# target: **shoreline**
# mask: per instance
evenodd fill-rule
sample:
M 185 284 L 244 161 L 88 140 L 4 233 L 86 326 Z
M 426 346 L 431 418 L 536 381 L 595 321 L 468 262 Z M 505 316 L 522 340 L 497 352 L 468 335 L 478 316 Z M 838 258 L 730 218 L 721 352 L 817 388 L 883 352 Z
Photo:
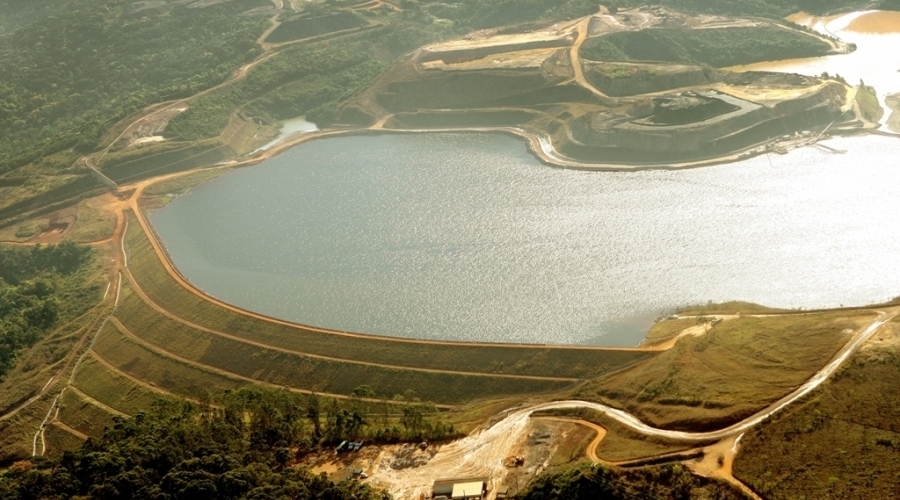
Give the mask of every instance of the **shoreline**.
M 142 209 L 136 216 L 144 220 L 148 229 L 148 235 L 161 251 L 163 258 L 175 273 L 176 279 L 204 296 L 207 300 L 241 310 L 241 312 L 276 322 L 323 332 L 402 342 L 449 343 L 457 344 L 496 345 L 579 349 L 620 350 L 646 350 L 646 331 L 642 340 L 634 346 L 608 346 L 598 345 L 503 342 L 427 339 L 348 331 L 313 325 L 273 316 L 248 309 L 213 296 L 193 283 L 178 270 L 168 251 L 165 244 L 156 232 L 146 212 Z M 488 133 L 501 134 L 525 140 L 530 153 L 541 159 L 531 148 L 539 141 L 538 137 L 520 129 L 506 128 L 478 128 L 474 129 L 411 130 L 382 130 L 360 129 L 329 130 L 307 133 L 275 146 L 270 150 L 238 163 L 222 164 L 205 168 L 210 170 L 219 169 L 229 170 L 233 168 L 255 165 L 273 157 L 293 147 L 308 141 L 337 136 L 364 135 L 378 135 L 386 133 Z M 829 311 L 846 311 L 867 309 L 884 306 L 891 303 L 891 298 L 882 301 L 841 307 L 818 307 L 785 311 L 779 314 L 803 315 Z M 166 178 L 188 175 L 199 170 L 189 170 L 174 175 L 164 176 Z M 897 137 L 896 135 L 874 130 L 868 130 L 876 135 Z M 147 186 L 152 185 L 163 178 L 148 181 Z
M 540 163 L 552 168 L 585 171 L 610 172 L 635 172 L 651 170 L 685 170 L 734 163 L 772 152 L 765 147 L 775 139 L 754 144 L 721 156 L 675 163 L 668 162 L 639 164 L 590 162 L 581 161 L 563 156 L 554 149 L 551 141 L 547 136 L 517 127 L 457 127 L 418 129 L 392 129 L 368 127 L 364 128 L 328 129 L 306 133 L 272 146 L 267 150 L 255 152 L 250 156 L 213 165 L 238 167 L 257 164 L 276 156 L 289 149 L 309 141 L 339 136 L 404 134 L 451 133 L 463 134 L 482 133 L 507 135 L 524 141 L 527 149 Z M 900 133 L 893 133 L 868 127 L 861 127 L 852 129 L 835 129 L 832 135 L 847 136 L 855 136 L 869 134 L 900 138 Z M 798 147 L 814 146 L 817 141 L 810 144 L 804 144 Z

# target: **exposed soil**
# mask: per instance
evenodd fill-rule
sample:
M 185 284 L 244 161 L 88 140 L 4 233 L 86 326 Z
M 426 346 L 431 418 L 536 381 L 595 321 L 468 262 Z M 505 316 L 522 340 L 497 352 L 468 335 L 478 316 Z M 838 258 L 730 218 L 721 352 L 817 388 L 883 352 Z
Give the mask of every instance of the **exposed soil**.
M 894 11 L 876 11 L 861 16 L 852 21 L 846 29 L 854 32 L 870 34 L 883 34 L 900 33 L 900 12 Z
M 534 477 L 547 469 L 558 446 L 572 430 L 571 422 L 561 419 L 532 419 L 518 415 L 508 418 L 488 429 L 477 432 L 466 438 L 430 450 L 419 450 L 411 445 L 386 447 L 373 468 L 369 482 L 374 486 L 387 489 L 397 499 L 417 500 L 430 495 L 433 482 L 440 478 L 489 476 L 488 498 L 493 500 L 499 488 L 508 487 L 511 493 L 516 493 Z M 522 457 L 525 461 L 517 465 L 510 457 Z

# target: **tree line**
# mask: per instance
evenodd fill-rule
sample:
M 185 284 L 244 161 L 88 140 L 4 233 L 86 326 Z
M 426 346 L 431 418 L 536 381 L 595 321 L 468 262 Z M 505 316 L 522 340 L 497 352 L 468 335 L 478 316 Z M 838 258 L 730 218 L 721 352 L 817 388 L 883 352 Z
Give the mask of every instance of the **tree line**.
M 226 392 L 215 399 L 217 403 L 204 402 L 197 404 L 182 400 L 159 399 L 146 411 L 129 418 L 116 417 L 100 438 L 90 438 L 78 449 L 65 452 L 59 460 L 40 459 L 14 467 L 0 475 L 0 500 L 87 497 L 98 499 L 264 499 L 275 498 L 341 500 L 379 500 L 389 498 L 386 494 L 354 481 L 346 481 L 336 484 L 297 465 L 305 455 L 344 440 L 395 440 L 445 439 L 455 435 L 453 428 L 434 416 L 433 405 L 420 403 L 409 395 L 392 402 L 373 402 L 366 398 L 375 395 L 370 387 L 360 385 L 349 400 L 343 402 L 315 395 L 302 395 L 288 391 L 248 387 Z

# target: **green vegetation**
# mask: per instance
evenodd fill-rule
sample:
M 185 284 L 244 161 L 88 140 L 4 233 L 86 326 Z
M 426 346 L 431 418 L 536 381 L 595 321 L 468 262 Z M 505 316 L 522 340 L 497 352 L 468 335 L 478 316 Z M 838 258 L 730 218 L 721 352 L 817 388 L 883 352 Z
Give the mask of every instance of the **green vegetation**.
M 704 29 L 651 29 L 614 33 L 606 36 L 589 39 L 582 47 L 582 54 L 585 58 L 596 61 L 648 61 L 693 64 L 704 64 L 716 67 L 723 67 L 771 60 L 818 56 L 826 54 L 831 48 L 829 44 L 811 35 L 770 25 L 753 27 L 735 27 Z
M 13 415 L 0 421 L 0 470 L 19 460 L 25 459 L 32 456 L 32 438 L 38 428 L 55 396 L 51 395 L 46 395 L 33 404 L 25 407 L 20 411 Z
M 701 305 L 688 306 L 678 310 L 678 315 L 685 316 L 733 315 L 742 314 L 776 314 L 780 313 L 791 312 L 790 310 L 773 308 L 757 304 L 738 301 L 730 301 L 732 302 L 712 303 Z
M 685 329 L 697 326 L 700 324 L 697 318 L 680 318 L 676 319 L 668 319 L 656 322 L 651 328 L 641 346 L 653 346 L 668 341 L 682 333 Z
M 724 14 L 740 16 L 756 16 L 774 18 L 781 18 L 798 11 L 804 11 L 816 14 L 824 14 L 835 11 L 847 10 L 854 7 L 861 7 L 867 4 L 856 0 L 660 0 L 654 3 L 673 9 L 689 13 L 707 13 Z M 609 0 L 606 4 L 622 7 L 647 5 L 644 0 Z M 886 0 L 887 4 L 896 0 Z
M 155 352 L 124 336 L 111 323 L 107 323 L 99 332 L 93 348 L 97 356 L 122 372 L 146 383 L 175 395 L 199 401 L 208 398 L 210 393 L 219 393 L 245 385 L 249 382 L 236 378 L 231 378 L 209 370 L 204 370 L 178 361 Z
M 82 398 L 75 391 L 66 390 L 58 402 L 60 409 L 58 419 L 70 427 L 86 435 L 97 437 L 101 436 L 105 428 L 113 423 L 114 414 Z
M 622 408 L 656 427 L 696 430 L 719 428 L 748 416 L 797 387 L 825 365 L 850 337 L 850 333 L 866 326 L 876 317 L 872 311 L 836 311 L 806 315 L 792 315 L 760 318 L 744 317 L 720 322 L 704 335 L 684 337 L 670 350 L 664 352 L 649 362 L 645 362 L 627 370 L 600 377 L 581 386 L 578 396 Z
M 54 425 L 48 425 L 44 431 L 44 438 L 47 450 L 44 456 L 57 459 L 63 455 L 64 451 L 78 448 L 83 442 L 81 438 L 73 434 Z
M 306 45 L 288 48 L 257 66 L 244 79 L 228 87 L 192 101 L 189 109 L 171 121 L 165 132 L 165 136 L 178 140 L 194 140 L 218 136 L 235 110 L 242 109 L 250 115 L 261 116 L 273 121 L 304 115 L 321 124 L 329 124 L 338 102 L 346 99 L 367 86 L 386 66 L 374 57 L 372 41 L 347 39 L 334 41 L 312 47 Z
M 624 462 L 636 460 L 663 454 L 681 452 L 713 443 L 703 442 L 693 442 L 689 443 L 658 437 L 644 435 L 607 416 L 601 412 L 586 408 L 565 410 L 553 410 L 536 412 L 535 416 L 541 415 L 558 416 L 581 419 L 598 425 L 606 429 L 607 433 L 596 448 L 596 453 L 599 458 L 611 462 Z
M 855 99 L 859 107 L 862 116 L 871 122 L 879 122 L 885 111 L 882 107 L 874 88 L 865 85 L 861 82 L 857 90 Z
M 0 246 L 0 382 L 14 364 L 20 352 L 36 343 L 54 327 L 78 317 L 94 305 L 98 297 L 98 285 L 87 278 L 93 254 L 90 248 L 77 246 L 71 242 L 43 247 L 39 245 L 28 248 Z
M 249 344 L 195 329 L 158 314 L 125 287 L 116 315 L 130 332 L 158 348 L 203 365 L 251 379 L 313 391 L 348 395 L 356 387 L 364 384 L 372 386 L 383 396 L 390 397 L 410 389 L 419 394 L 434 394 L 433 398 L 436 402 L 453 404 L 483 397 L 524 393 L 529 394 L 562 390 L 571 386 L 571 382 L 561 381 L 506 378 L 449 373 L 425 372 L 308 357 L 301 353 L 290 353 Z
M 265 42 L 275 44 L 295 40 L 309 38 L 334 32 L 363 27 L 367 22 L 357 14 L 350 11 L 342 11 L 336 13 L 319 16 L 306 16 L 284 21 L 266 38 Z
M 312 448 L 319 425 L 310 425 L 306 399 L 281 391 L 242 390 L 225 395 L 223 408 L 160 401 L 153 408 L 130 419 L 116 418 L 100 438 L 89 440 L 76 450 L 65 454 L 58 460 L 32 462 L 31 466 L 16 467 L 0 475 L 0 498 L 11 499 L 88 497 L 93 498 L 251 499 L 278 498 L 310 498 L 336 500 L 374 500 L 388 498 L 355 480 L 335 484 L 304 469 L 289 466 Z M 325 432 L 339 422 L 326 407 L 321 413 L 327 414 Z
M 734 471 L 737 476 L 765 498 L 774 500 L 804 498 L 896 498 L 900 472 L 900 394 L 897 390 L 897 382 L 900 378 L 900 351 L 895 340 L 900 332 L 900 324 L 887 325 L 885 338 L 892 339 L 887 345 L 878 347 L 871 344 L 858 353 L 833 377 L 799 404 L 793 405 L 747 433 L 741 442 L 741 451 L 735 460 Z
M 103 240 L 112 237 L 116 223 L 116 216 L 111 212 L 94 207 L 85 201 L 77 205 L 75 216 L 75 226 L 64 236 L 68 240 L 77 243 L 89 243 Z
M 669 465 L 631 470 L 622 470 L 585 462 L 581 462 L 564 470 L 548 472 L 535 479 L 526 491 L 517 497 L 523 500 L 584 500 L 602 498 L 608 500 L 623 500 L 639 498 L 646 500 L 682 500 L 699 499 L 736 500 L 746 498 L 726 483 L 693 475 L 681 465 Z
M 589 0 L 464 0 L 452 6 L 438 3 L 423 5 L 418 2 L 408 2 L 414 9 L 418 8 L 432 16 L 452 20 L 457 26 L 468 30 L 526 23 L 544 19 L 561 19 L 588 15 L 597 11 L 597 3 Z
M 67 241 L 84 244 L 103 240 L 112 236 L 116 221 L 114 213 L 95 207 L 95 200 L 85 200 L 72 207 L 47 215 L 27 219 L 19 224 L 15 224 L 0 230 L 0 241 L 19 242 L 26 242 L 40 235 L 45 232 L 57 229 L 64 231 L 63 238 Z M 62 228 L 60 224 L 67 225 Z
M 201 8 L 169 7 L 163 16 L 151 11 L 132 13 L 136 5 L 124 0 L 69 0 L 0 36 L 0 62 L 4 68 L 16 68 L 0 73 L 0 136 L 5 137 L 0 147 L 0 173 L 5 173 L 51 154 L 72 148 L 79 152 L 87 152 L 94 148 L 104 130 L 118 120 L 152 103 L 189 95 L 224 80 L 237 66 L 260 53 L 254 39 L 264 30 L 265 17 L 238 15 L 252 8 L 267 5 L 267 0 L 235 0 Z M 23 2 L 11 2 L 0 10 L 18 10 Z
M 389 124 L 390 128 L 432 128 L 475 127 L 491 127 L 518 126 L 533 120 L 538 116 L 534 112 L 523 110 L 509 109 L 505 110 L 486 110 L 451 112 L 433 112 L 399 113 L 394 116 Z
M 557 377 L 586 378 L 645 359 L 653 355 L 645 352 L 576 348 L 560 348 L 490 345 L 441 344 L 410 341 L 393 341 L 364 336 L 348 337 L 258 319 L 222 308 L 188 291 L 172 279 L 157 257 L 146 235 L 134 219 L 130 219 L 126 243 L 129 254 L 129 268 L 137 283 L 153 302 L 180 318 L 210 329 L 282 349 L 336 358 L 416 368 L 470 372 Z
M 123 376 L 110 370 L 92 357 L 86 357 L 76 373 L 73 386 L 88 396 L 114 409 L 132 416 L 142 409 L 150 408 L 156 400 L 165 396 L 159 392 L 143 387 Z
M 230 158 L 234 155 L 234 151 L 227 145 L 215 140 L 193 142 L 167 143 L 118 154 L 108 155 L 101 163 L 100 167 L 104 174 L 117 183 L 123 183 L 148 177 L 200 167 L 208 166 Z

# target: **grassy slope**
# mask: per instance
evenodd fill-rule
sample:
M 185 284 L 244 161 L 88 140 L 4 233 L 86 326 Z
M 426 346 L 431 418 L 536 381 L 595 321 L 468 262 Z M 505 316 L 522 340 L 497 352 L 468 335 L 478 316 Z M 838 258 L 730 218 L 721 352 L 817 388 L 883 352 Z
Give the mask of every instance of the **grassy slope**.
M 655 359 L 625 371 L 601 377 L 583 386 L 578 392 L 581 397 L 592 399 L 626 409 L 648 423 L 669 428 L 706 429 L 731 423 L 756 411 L 799 385 L 824 365 L 848 339 L 847 329 L 855 330 L 873 321 L 874 313 L 863 311 L 837 312 L 762 318 L 744 317 L 720 323 L 702 337 L 686 337 Z
M 219 393 L 246 385 L 245 381 L 202 370 L 176 361 L 156 353 L 122 335 L 110 322 L 100 332 L 93 348 L 100 357 L 124 373 L 176 395 L 194 399 L 206 398 L 210 393 Z
M 11 417 L 0 421 L 0 469 L 16 461 L 25 459 L 32 455 L 33 436 L 44 418 L 55 396 L 47 394 L 32 404 Z
M 409 342 L 390 342 L 369 338 L 351 338 L 266 322 L 223 309 L 185 290 L 168 275 L 153 251 L 149 241 L 136 222 L 132 221 L 127 236 L 130 269 L 140 287 L 157 304 L 176 315 L 199 325 L 265 344 L 302 352 L 338 358 L 359 360 L 392 365 L 475 372 L 580 378 L 602 373 L 650 357 L 648 353 L 589 349 L 520 348 L 505 346 L 479 346 L 424 344 Z
M 785 312 L 789 312 L 789 310 L 773 308 L 752 303 L 736 301 L 711 304 L 690 306 L 678 310 L 678 314 L 682 316 L 732 315 L 739 314 L 771 314 Z
M 100 407 L 93 404 L 84 399 L 73 391 L 66 390 L 59 402 L 60 410 L 58 417 L 60 421 L 72 428 L 89 436 L 98 437 L 102 435 L 104 428 L 112 424 L 113 414 Z
M 50 425 L 45 428 L 44 436 L 46 447 L 46 452 L 44 456 L 53 459 L 57 459 L 62 456 L 65 451 L 76 448 L 82 444 L 82 439 L 67 431 Z
M 746 434 L 741 443 L 741 451 L 735 462 L 735 474 L 764 497 L 770 500 L 835 498 L 854 499 L 897 498 L 900 475 L 900 393 L 897 389 L 897 382 L 900 378 L 900 347 L 896 342 L 900 324 L 892 323 L 884 336 L 889 340 L 881 347 L 870 348 L 855 355 L 847 365 L 803 402 L 792 406 Z
M 165 396 L 139 385 L 125 377 L 110 370 L 99 362 L 90 357 L 86 357 L 76 374 L 73 385 L 82 392 L 108 406 L 121 412 L 133 415 L 139 411 L 149 409 L 156 400 Z
M 681 318 L 677 319 L 670 319 L 654 323 L 647 335 L 642 345 L 652 346 L 670 340 L 680 334 L 684 330 L 699 325 L 700 323 L 697 318 Z
M 583 45 L 581 53 L 586 59 L 597 61 L 651 61 L 690 64 L 705 64 L 715 67 L 723 67 L 771 60 L 818 56 L 826 54 L 831 48 L 829 44 L 815 37 L 796 31 L 766 25 L 757 27 L 737 27 L 687 30 L 683 29 L 649 29 L 638 31 L 614 33 L 606 36 L 590 39 Z
M 709 443 L 700 442 L 688 443 L 655 437 L 651 437 L 641 434 L 600 412 L 584 408 L 570 410 L 552 410 L 544 412 L 539 412 L 535 415 L 549 415 L 580 419 L 597 424 L 607 430 L 607 433 L 596 449 L 599 458 L 612 462 L 630 461 L 667 453 L 679 452 L 702 446 Z
M 379 395 L 389 397 L 412 390 L 438 403 L 458 403 L 485 397 L 558 391 L 571 387 L 571 383 L 563 382 L 438 373 L 389 368 L 313 358 L 264 348 L 221 337 L 186 326 L 157 313 L 126 288 L 116 314 L 128 330 L 156 347 L 198 363 L 249 378 L 275 384 L 313 391 L 349 395 L 357 385 L 370 385 Z

